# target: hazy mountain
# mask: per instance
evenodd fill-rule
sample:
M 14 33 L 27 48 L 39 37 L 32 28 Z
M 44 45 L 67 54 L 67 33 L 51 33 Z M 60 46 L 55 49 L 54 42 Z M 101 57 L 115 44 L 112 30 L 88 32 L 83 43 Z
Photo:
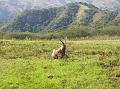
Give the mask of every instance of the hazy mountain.
M 99 8 L 108 9 L 116 10 L 120 10 L 120 0 L 93 0 L 92 3 L 94 5 Z
M 32 8 L 37 7 L 46 7 L 44 6 L 48 7 L 46 6 L 56 5 L 60 5 L 73 2 L 84 2 L 92 4 L 96 6 L 97 7 L 107 9 L 120 9 L 119 5 L 120 7 L 120 0 L 17 0 L 24 5 L 30 5 Z
M 6 24 L 1 29 L 1 31 L 8 32 L 24 32 L 28 31 L 29 32 L 44 32 L 53 31 L 57 31 L 64 28 L 68 28 L 74 25 L 82 26 L 86 26 L 94 28 L 100 28 L 111 25 L 120 25 L 120 13 L 118 11 L 114 11 L 102 10 L 90 4 L 82 3 L 71 3 L 73 4 L 68 4 L 64 6 L 54 8 L 44 9 L 35 9 L 26 11 L 10 22 Z
M 115 10 L 117 10 L 115 9 L 120 10 L 120 0 L 0 0 L 0 23 L 6 22 L 7 21 L 18 14 L 22 12 L 20 11 L 24 11 L 26 9 L 41 8 L 55 7 L 58 6 L 56 7 L 63 5 L 67 3 L 76 2 L 84 2 L 92 4 L 99 8 L 106 9 Z

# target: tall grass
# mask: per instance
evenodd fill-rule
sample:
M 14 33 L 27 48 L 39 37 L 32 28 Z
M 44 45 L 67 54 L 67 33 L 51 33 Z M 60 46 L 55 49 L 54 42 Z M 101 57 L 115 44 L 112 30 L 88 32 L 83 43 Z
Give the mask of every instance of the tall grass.
M 0 86 L 1 89 L 28 89 L 26 88 L 33 89 L 88 89 L 119 89 L 120 87 L 120 69 L 119 71 L 120 65 L 119 55 L 120 53 L 120 42 L 117 40 L 96 40 L 88 41 L 90 40 L 78 41 L 67 41 L 67 51 L 69 58 L 67 58 L 55 60 L 51 58 L 51 53 L 53 48 L 57 48 L 61 45 L 60 42 L 52 40 L 52 41 L 45 40 L 41 41 L 34 41 L 24 40 L 20 41 L 10 40 L 3 40 L 5 41 L 0 41 Z

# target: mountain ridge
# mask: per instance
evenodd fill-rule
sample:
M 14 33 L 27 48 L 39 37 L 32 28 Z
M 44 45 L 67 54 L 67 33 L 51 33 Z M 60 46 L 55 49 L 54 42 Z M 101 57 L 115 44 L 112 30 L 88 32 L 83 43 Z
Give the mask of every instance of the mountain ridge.
M 27 9 L 44 8 L 49 8 L 64 5 L 68 3 L 75 2 L 83 2 L 92 4 L 99 8 L 104 9 L 116 10 L 120 10 L 120 1 L 118 0 L 108 0 L 110 1 L 106 0 L 0 0 L 0 15 L 1 15 L 0 19 L 0 23 L 3 23 L 9 20 L 17 15 L 21 13 L 21 11 L 23 11 Z
M 15 19 L 11 22 L 10 22 L 6 25 L 1 28 L 1 31 L 6 32 L 27 32 L 25 31 L 32 32 L 41 32 L 46 33 L 50 31 L 58 31 L 62 29 L 72 27 L 70 26 L 78 25 L 78 27 L 80 26 L 84 26 L 93 28 L 98 29 L 106 26 L 113 25 L 119 25 L 120 23 L 120 13 L 118 11 L 114 11 L 102 10 L 96 7 L 91 4 L 83 3 L 73 3 L 63 6 L 54 8 L 44 9 L 37 9 L 29 10 L 25 11 L 22 15 L 20 15 Z

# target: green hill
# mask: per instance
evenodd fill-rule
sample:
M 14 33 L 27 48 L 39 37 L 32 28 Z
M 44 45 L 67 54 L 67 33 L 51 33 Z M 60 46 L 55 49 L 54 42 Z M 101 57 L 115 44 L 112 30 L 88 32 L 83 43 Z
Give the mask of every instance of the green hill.
M 80 28 L 82 26 L 86 26 L 88 28 L 95 29 L 99 29 L 107 27 L 112 25 L 119 26 L 120 24 L 120 13 L 117 11 L 115 11 L 101 10 L 94 6 L 90 4 L 82 3 L 71 3 L 73 4 L 68 4 L 64 6 L 58 8 L 40 9 L 27 10 L 23 13 L 17 17 L 7 23 L 2 26 L 1 25 L 0 31 L 3 32 L 37 32 L 46 33 L 55 31 L 64 30 L 64 28 L 69 28 L 74 27 L 74 25 L 78 27 L 76 28 Z

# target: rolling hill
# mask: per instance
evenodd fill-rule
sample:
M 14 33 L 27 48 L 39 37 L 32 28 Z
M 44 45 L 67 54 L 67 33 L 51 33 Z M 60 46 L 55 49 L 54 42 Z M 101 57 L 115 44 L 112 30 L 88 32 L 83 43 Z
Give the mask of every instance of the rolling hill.
M 106 26 L 113 25 L 120 25 L 120 13 L 117 11 L 102 10 L 98 8 L 91 4 L 81 3 L 72 3 L 59 7 L 44 9 L 37 9 L 27 10 L 13 20 L 12 20 L 6 24 L 1 27 L 1 31 L 4 32 L 41 32 L 46 33 L 52 31 L 57 31 L 66 28 L 73 27 L 74 25 L 81 26 L 85 26 L 93 28 L 98 28 L 96 29 L 102 28 Z
M 68 3 L 75 2 L 85 2 L 93 5 L 101 9 L 117 10 L 120 10 L 120 1 L 118 0 L 108 0 L 110 1 L 106 0 L 0 0 L 0 23 L 3 23 L 9 20 L 17 15 L 18 15 L 23 11 L 27 9 L 42 8 L 47 8 L 59 6 L 64 5 Z

